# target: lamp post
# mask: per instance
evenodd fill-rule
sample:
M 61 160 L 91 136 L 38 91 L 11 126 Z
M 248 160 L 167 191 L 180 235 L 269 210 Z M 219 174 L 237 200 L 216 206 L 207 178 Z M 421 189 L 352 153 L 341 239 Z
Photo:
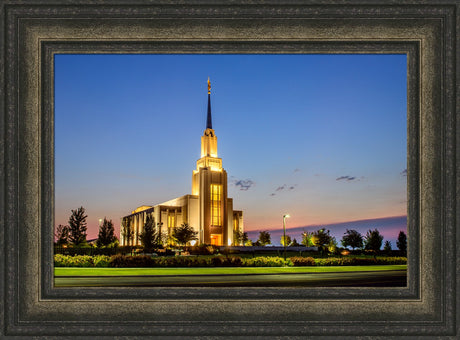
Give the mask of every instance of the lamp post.
M 285 219 L 290 217 L 290 215 L 289 214 L 285 214 L 284 216 L 283 214 L 283 236 L 284 252 L 284 262 L 286 262 L 286 232 Z

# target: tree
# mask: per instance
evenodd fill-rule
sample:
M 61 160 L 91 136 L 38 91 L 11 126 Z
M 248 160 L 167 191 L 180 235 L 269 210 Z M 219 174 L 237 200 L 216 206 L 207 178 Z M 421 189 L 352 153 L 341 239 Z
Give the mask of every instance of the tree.
M 379 251 L 382 245 L 383 237 L 376 228 L 373 231 L 369 230 L 368 231 L 366 235 L 364 243 L 365 243 L 365 248 L 366 250 L 370 250 L 375 252 Z
M 331 241 L 331 237 L 330 232 L 329 230 L 325 231 L 325 229 L 320 229 L 312 233 L 311 240 L 312 244 L 317 247 L 323 252 L 326 248 L 326 247 Z
M 159 246 L 162 247 L 168 244 L 170 238 L 168 233 L 167 231 L 163 231 L 162 228 L 163 222 L 158 222 L 156 223 L 159 236 Z
M 134 237 L 134 231 L 131 226 L 131 224 L 129 218 L 125 218 L 124 220 L 123 218 L 121 229 L 121 234 L 123 238 L 124 242 L 124 245 L 130 245 L 130 241 L 132 241 Z
M 384 244 L 384 248 L 383 249 L 386 253 L 390 253 L 392 249 L 391 242 L 388 240 L 386 240 Z
M 301 245 L 297 242 L 296 238 L 294 238 L 292 242 L 291 242 L 289 246 L 293 247 L 297 247 Z
M 241 242 L 242 240 L 242 244 L 246 246 L 246 244 L 247 246 L 249 241 L 250 243 L 250 241 L 248 237 L 248 233 L 247 232 L 243 232 L 242 238 Z M 252 241 L 251 244 L 252 246 Z
M 285 235 L 281 236 L 281 240 L 280 241 L 282 246 L 289 246 L 291 243 L 291 237 L 289 235 L 283 236 Z
M 302 239 L 301 243 L 307 247 L 314 246 L 312 241 L 311 240 L 313 233 L 314 232 L 309 232 L 303 231 L 302 235 Z
M 330 253 L 336 253 L 337 251 L 337 242 L 335 237 L 331 237 L 329 243 L 327 244 L 327 248 Z
M 244 245 L 246 244 L 248 240 L 248 236 L 247 232 L 243 232 L 239 230 L 235 230 L 237 231 L 234 231 L 234 245 Z
M 402 231 L 400 231 L 398 237 L 396 244 L 399 250 L 405 253 L 407 250 L 407 238 L 406 234 Z
M 71 209 L 72 213 L 69 219 L 69 229 L 70 233 L 69 238 L 70 242 L 75 245 L 80 245 L 86 242 L 86 235 L 87 225 L 86 221 L 87 215 L 85 215 L 85 210 L 82 206 L 76 210 L 72 210 Z
M 341 242 L 344 247 L 350 247 L 354 250 L 356 248 L 362 248 L 363 246 L 363 237 L 358 231 L 354 230 L 349 230 L 347 229 L 342 238 Z
M 105 216 L 104 219 L 103 223 L 99 228 L 98 238 L 96 242 L 98 248 L 99 247 L 107 246 L 109 245 L 117 240 L 116 236 L 114 234 L 114 228 L 112 220 L 107 220 Z
M 250 241 L 249 237 L 244 243 L 245 246 L 252 246 L 254 245 L 252 241 L 251 239 Z M 247 235 L 246 231 L 244 234 L 246 234 L 246 237 Z
M 156 229 L 154 219 L 150 214 L 148 214 L 143 229 L 139 236 L 139 238 L 143 246 L 145 252 L 151 252 L 160 245 L 161 241 L 161 236 L 160 231 Z
M 182 223 L 181 226 L 175 227 L 173 229 L 171 237 L 180 245 L 185 245 L 190 241 L 198 239 L 196 235 L 199 233 L 196 231 L 190 226 L 186 223 Z
M 68 244 L 69 240 L 69 226 L 63 225 L 60 224 L 56 229 L 55 234 L 55 239 L 57 239 L 56 244 L 59 245 Z
M 265 246 L 271 243 L 271 237 L 269 232 L 267 231 L 260 231 L 259 233 L 259 237 L 256 243 L 258 242 L 261 246 Z

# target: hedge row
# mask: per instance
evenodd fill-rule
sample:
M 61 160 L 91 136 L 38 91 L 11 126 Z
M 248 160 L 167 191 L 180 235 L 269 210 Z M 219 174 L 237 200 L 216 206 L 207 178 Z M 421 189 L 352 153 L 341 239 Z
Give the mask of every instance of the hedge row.
M 121 268 L 126 267 L 231 267 L 254 266 L 283 266 L 283 261 L 277 258 L 266 258 L 244 259 L 240 257 L 232 256 L 227 257 L 221 256 L 210 257 L 206 258 L 177 256 L 175 257 L 151 257 L 142 255 L 140 256 L 129 256 L 117 255 L 111 257 L 109 265 L 112 267 L 117 267 Z
M 289 266 L 336 266 L 359 265 L 379 265 L 406 264 L 408 260 L 404 257 L 397 257 L 357 258 L 325 258 L 299 257 L 292 257 L 287 260 L 285 264 L 283 258 L 279 257 L 266 257 L 244 258 L 233 256 L 217 256 L 205 258 L 199 257 L 180 256 L 170 257 L 152 257 L 144 255 L 133 256 L 115 255 L 111 257 L 103 255 L 89 256 L 85 255 L 81 256 L 71 256 L 56 254 L 54 257 L 54 265 L 57 267 L 115 267 L 119 268 L 152 267 L 281 267 L 285 265 Z
M 54 254 L 54 266 L 57 267 L 108 267 L 110 260 L 110 256 L 102 255 L 96 255 L 92 256 L 86 255 L 81 255 L 73 256 L 58 254 Z
M 281 267 L 285 265 L 284 262 L 283 258 L 279 257 L 256 257 L 252 258 L 244 258 L 243 261 L 243 266 L 248 267 Z M 292 262 L 288 258 L 286 264 L 288 266 L 292 266 Z
M 291 260 L 294 266 L 341 266 L 382 265 L 392 265 L 407 264 L 407 257 L 388 257 L 366 258 L 343 257 L 339 258 L 317 258 L 315 259 L 311 257 L 290 257 Z

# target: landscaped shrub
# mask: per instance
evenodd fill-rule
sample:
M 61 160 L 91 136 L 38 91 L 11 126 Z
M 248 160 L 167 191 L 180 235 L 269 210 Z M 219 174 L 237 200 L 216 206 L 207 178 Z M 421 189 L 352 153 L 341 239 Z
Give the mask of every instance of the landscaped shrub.
M 229 257 L 217 256 L 206 259 L 206 258 L 184 256 L 168 257 L 158 257 L 152 258 L 148 256 L 131 256 L 115 255 L 110 260 L 110 266 L 113 267 L 207 267 L 211 266 L 220 267 L 236 267 L 242 265 L 242 259 L 239 257 Z
M 241 257 L 237 256 L 230 256 L 232 257 L 228 257 L 228 261 L 227 262 L 229 266 L 234 267 L 241 267 L 243 263 L 243 261 Z
M 204 244 L 200 244 L 200 245 L 189 247 L 190 254 L 195 255 L 211 255 L 217 252 L 218 248 L 216 246 Z
M 54 266 L 57 267 L 108 267 L 110 257 L 103 255 L 92 256 L 84 255 L 71 256 L 67 255 L 56 254 L 54 257 Z
M 397 265 L 403 264 L 407 264 L 407 257 L 377 257 L 377 264 Z
M 142 255 L 135 256 L 127 255 L 129 256 L 119 255 L 115 255 L 110 258 L 109 264 L 111 268 L 112 267 L 124 268 L 141 267 L 153 267 L 153 260 L 150 256 Z
M 94 267 L 108 267 L 109 265 L 110 258 L 109 256 L 101 255 L 95 255 L 97 256 L 93 256 L 93 263 Z
M 315 259 L 311 257 L 291 257 L 290 259 L 294 267 L 295 266 L 315 266 Z
M 354 265 L 352 266 L 373 265 L 382 265 L 407 264 L 407 258 L 401 257 L 388 257 L 366 258 L 343 257 L 341 258 L 317 258 L 315 261 L 317 266 L 347 266 Z
M 73 256 L 57 254 L 54 257 L 54 263 L 55 267 L 116 267 L 120 268 L 151 267 L 236 267 L 244 266 L 247 267 L 272 267 L 293 266 L 338 266 L 361 265 L 398 265 L 407 263 L 407 257 L 387 257 L 367 258 L 345 257 L 315 258 L 309 257 L 292 257 L 285 262 L 282 257 L 266 257 L 244 258 L 237 256 L 224 256 L 220 255 L 206 258 L 194 256 L 152 257 L 145 255 L 130 256 L 120 255 L 115 255 L 111 257 L 103 255 L 87 256 L 89 255 Z
M 243 262 L 241 258 L 232 256 L 228 257 L 220 256 L 217 256 L 210 258 L 210 262 L 211 266 L 220 267 L 239 267 L 241 266 Z
M 253 258 L 247 258 L 243 259 L 243 261 L 242 266 L 249 267 L 281 267 L 285 265 L 283 258 L 279 257 L 257 257 Z M 286 263 L 287 266 L 292 266 L 292 263 L 289 259 Z

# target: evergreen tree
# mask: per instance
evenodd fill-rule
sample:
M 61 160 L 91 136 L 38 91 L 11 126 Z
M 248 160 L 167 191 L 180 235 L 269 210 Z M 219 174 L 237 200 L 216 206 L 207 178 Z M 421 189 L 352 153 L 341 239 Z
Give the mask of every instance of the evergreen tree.
M 300 245 L 297 241 L 295 237 L 290 244 L 289 246 L 294 247 L 299 247 Z
M 72 210 L 71 209 L 72 213 L 69 219 L 69 232 L 70 230 L 69 240 L 72 244 L 77 245 L 81 244 L 86 243 L 86 235 L 87 225 L 86 221 L 87 215 L 85 215 L 85 210 L 82 206 L 76 210 Z
M 56 244 L 59 245 L 68 244 L 69 242 L 69 227 L 65 225 L 61 225 L 61 223 L 56 229 L 55 234 Z
M 386 253 L 390 253 L 392 249 L 391 242 L 388 240 L 386 240 L 384 244 L 384 248 L 383 249 Z
M 361 234 L 358 231 L 354 230 L 348 230 L 347 228 L 346 232 L 342 238 L 341 242 L 344 247 L 346 247 L 350 246 L 353 250 L 356 248 L 362 248 L 363 246 L 363 238 Z
M 398 237 L 396 244 L 399 250 L 405 253 L 407 250 L 407 238 L 406 234 L 402 231 L 400 231 Z
M 143 232 L 140 233 L 139 238 L 143 246 L 145 252 L 150 252 L 159 247 L 161 242 L 161 235 L 159 231 L 160 230 L 156 230 L 155 225 L 154 218 L 149 214 L 146 219 L 146 221 L 144 225 Z
M 111 244 L 117 240 L 116 236 L 114 234 L 114 228 L 112 220 L 107 220 L 105 216 L 103 222 L 103 223 L 99 228 L 98 238 L 96 242 L 97 246 L 100 247 L 107 246 Z

